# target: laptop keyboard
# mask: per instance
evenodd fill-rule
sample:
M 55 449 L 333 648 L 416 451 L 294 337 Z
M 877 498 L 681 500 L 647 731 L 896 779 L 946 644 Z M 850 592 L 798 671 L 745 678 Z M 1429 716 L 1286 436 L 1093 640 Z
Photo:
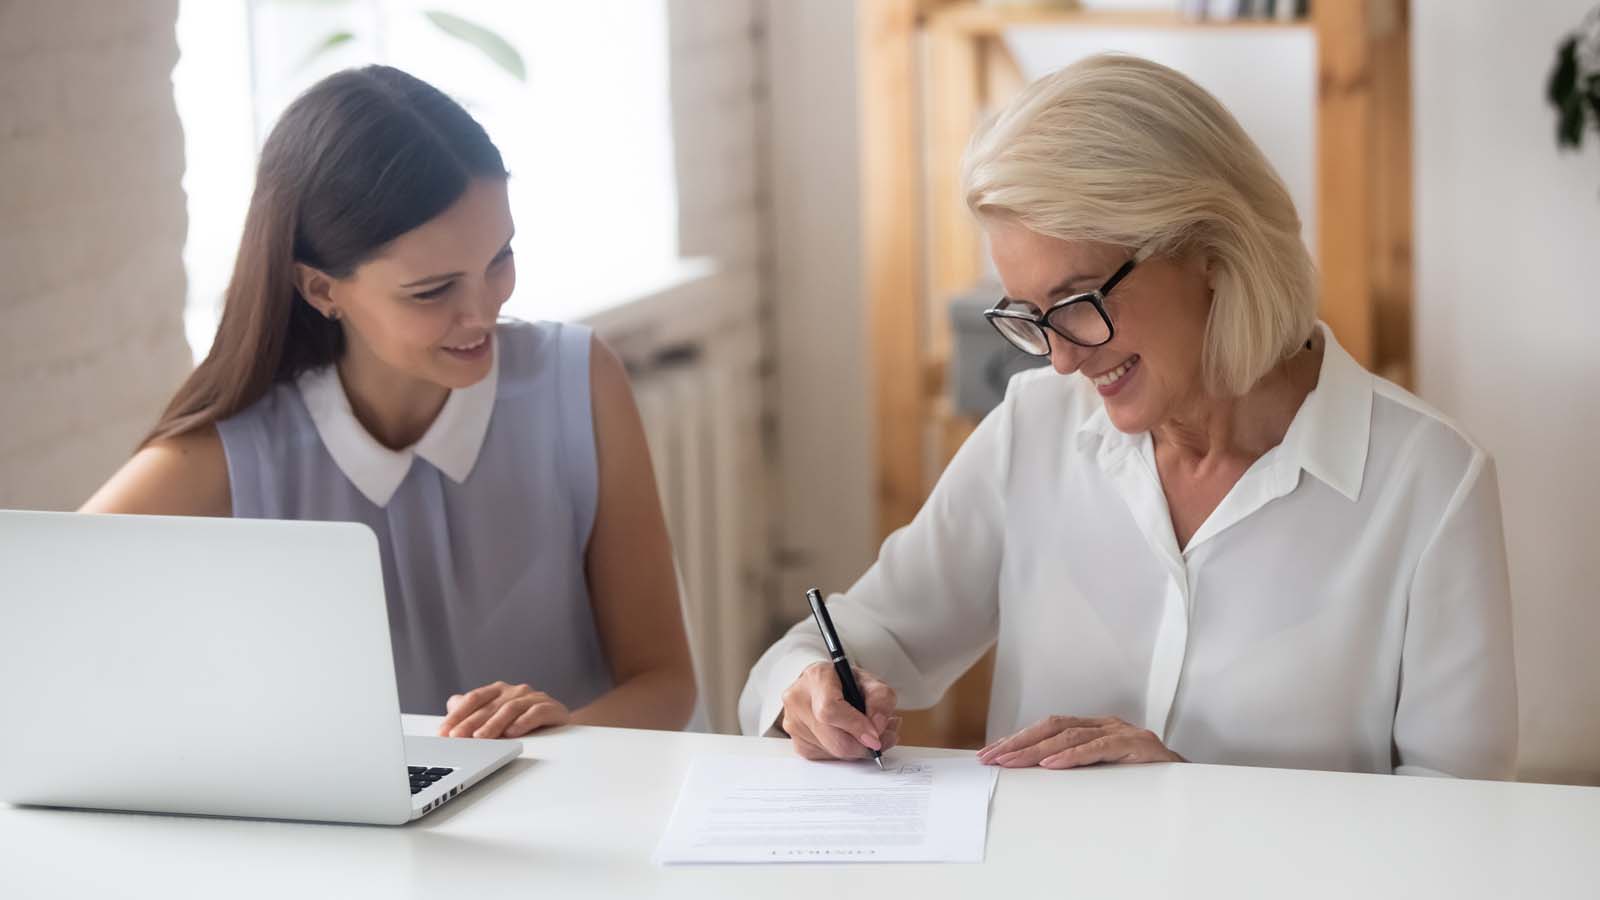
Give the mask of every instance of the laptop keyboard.
M 438 767 L 407 766 L 410 783 L 410 792 L 414 795 L 431 786 L 435 783 L 453 772 L 452 768 Z

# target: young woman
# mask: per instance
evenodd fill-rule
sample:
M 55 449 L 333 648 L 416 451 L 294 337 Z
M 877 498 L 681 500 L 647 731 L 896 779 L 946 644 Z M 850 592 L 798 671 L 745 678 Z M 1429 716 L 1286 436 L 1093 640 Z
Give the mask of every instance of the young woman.
M 515 281 L 505 169 L 495 144 L 465 110 L 437 90 L 397 69 L 377 66 L 337 73 L 311 88 L 287 109 L 265 143 L 239 253 L 213 349 L 178 392 L 138 452 L 83 506 L 84 511 L 355 521 L 371 526 L 380 543 L 402 709 L 446 715 L 441 735 L 511 738 L 564 722 L 659 728 L 682 728 L 694 702 L 694 678 L 679 607 L 674 566 L 639 417 L 620 361 L 583 327 L 498 321 Z

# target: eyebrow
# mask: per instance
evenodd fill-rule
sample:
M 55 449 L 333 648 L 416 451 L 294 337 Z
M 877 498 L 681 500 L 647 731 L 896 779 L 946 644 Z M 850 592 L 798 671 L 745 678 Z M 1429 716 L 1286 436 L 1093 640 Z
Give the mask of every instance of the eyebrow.
M 443 281 L 462 276 L 465 272 L 457 271 L 427 277 L 401 284 L 400 288 L 410 288 Z M 508 236 L 501 248 L 496 254 L 496 259 L 506 251 L 515 235 L 514 230 L 512 235 Z
M 1077 274 L 1065 278 L 1045 294 L 1046 305 L 1064 295 L 1071 293 L 1070 288 L 1074 285 L 1082 283 L 1094 283 L 1100 280 L 1099 276 L 1088 274 Z M 1008 296 L 1003 296 L 1003 300 L 1011 303 L 1024 304 L 1040 308 L 1029 300 L 1022 300 Z
M 1074 285 L 1082 283 L 1092 283 L 1105 280 L 1100 276 L 1085 274 L 1076 274 L 1068 277 L 1061 281 L 1046 294 L 1046 298 L 1055 299 L 1062 295 L 1069 293 L 1069 289 Z

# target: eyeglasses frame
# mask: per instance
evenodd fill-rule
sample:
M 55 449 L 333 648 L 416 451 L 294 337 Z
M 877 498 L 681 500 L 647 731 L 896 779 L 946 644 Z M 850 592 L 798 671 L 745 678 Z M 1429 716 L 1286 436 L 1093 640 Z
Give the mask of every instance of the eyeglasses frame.
M 1034 314 L 1023 310 L 994 307 L 986 310 L 981 314 L 1009 345 L 1031 356 L 1043 358 L 1050 355 L 1048 333 L 1053 333 L 1075 345 L 1088 348 L 1102 346 L 1112 340 L 1115 334 L 1114 325 L 1104 303 L 1107 296 L 1136 266 L 1136 260 L 1131 258 L 1124 262 L 1098 289 L 1072 294 L 1058 301 L 1040 313 Z M 1086 302 L 1091 303 L 1107 327 L 1107 337 L 1102 341 L 1090 343 L 1076 339 L 1052 325 L 1049 320 L 1053 314 L 1069 306 Z M 1033 325 L 1044 339 L 1047 349 L 1043 352 L 1034 352 L 1018 345 L 1001 328 L 995 320 L 1001 318 L 1023 321 Z

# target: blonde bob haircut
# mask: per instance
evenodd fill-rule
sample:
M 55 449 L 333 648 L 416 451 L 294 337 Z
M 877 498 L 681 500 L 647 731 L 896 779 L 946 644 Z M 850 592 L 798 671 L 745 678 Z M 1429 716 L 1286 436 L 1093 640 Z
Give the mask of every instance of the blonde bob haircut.
M 1102 54 L 1083 59 L 1031 84 L 970 142 L 962 167 L 966 202 L 978 219 L 1000 218 L 1057 239 L 1106 242 L 1135 249 L 1137 259 L 1198 253 L 1211 262 L 1213 298 L 1201 355 L 1207 388 L 1219 396 L 1244 394 L 1273 367 L 1303 346 L 1315 326 L 1317 297 L 1315 268 L 1300 236 L 1300 221 L 1287 191 L 1267 160 L 1233 117 L 1214 97 L 1174 69 L 1130 55 Z

